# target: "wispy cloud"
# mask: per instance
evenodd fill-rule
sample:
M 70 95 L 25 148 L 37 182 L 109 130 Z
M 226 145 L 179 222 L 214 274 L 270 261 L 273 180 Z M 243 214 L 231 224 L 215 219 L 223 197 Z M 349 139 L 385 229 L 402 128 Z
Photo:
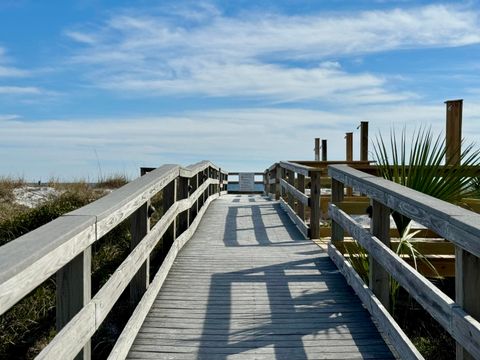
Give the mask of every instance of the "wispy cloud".
M 8 58 L 6 49 L 4 47 L 0 47 L 0 79 L 3 78 L 8 78 L 25 77 L 30 75 L 29 71 L 23 70 L 10 65 L 11 60 Z
M 85 46 L 71 58 L 73 63 L 86 65 L 90 81 L 97 86 L 111 90 L 152 95 L 167 94 L 192 94 L 196 95 L 261 97 L 286 102 L 308 99 L 362 103 L 388 102 L 411 99 L 415 94 L 396 91 L 390 86 L 391 81 L 377 74 L 348 72 L 339 65 L 327 66 L 332 59 L 393 50 L 438 47 L 456 47 L 480 42 L 480 24 L 478 12 L 459 7 L 440 5 L 347 14 L 317 14 L 302 16 L 292 16 L 270 13 L 244 13 L 235 17 L 227 16 L 207 3 L 195 17 L 187 7 L 173 7 L 170 16 L 159 10 L 156 15 L 125 11 L 112 16 L 93 30 L 86 29 L 67 32 L 68 36 Z M 177 17 L 173 22 L 172 13 Z
M 0 121 L 5 121 L 9 120 L 20 119 L 20 116 L 15 114 L 0 114 Z
M 37 87 L 29 86 L 1 86 L 0 84 L 0 94 L 5 95 L 39 95 L 43 93 L 45 92 L 41 89 Z
M 329 159 L 343 159 L 345 155 L 342 141 L 346 131 L 354 131 L 361 120 L 369 119 L 371 126 L 371 138 L 379 131 L 387 136 L 391 127 L 407 125 L 409 131 L 428 122 L 438 134 L 444 129 L 445 109 L 443 104 L 411 105 L 385 105 L 351 107 L 334 112 L 299 109 L 253 108 L 189 112 L 179 116 L 163 116 L 136 118 L 65 119 L 33 121 L 11 118 L 0 122 L 0 155 L 4 173 L 11 174 L 21 173 L 30 178 L 40 174 L 69 178 L 89 176 L 95 178 L 97 166 L 95 154 L 97 150 L 104 172 L 124 171 L 133 177 L 137 175 L 139 166 L 154 166 L 164 163 L 178 162 L 186 165 L 202 159 L 210 159 L 228 170 L 261 170 L 281 159 L 313 159 L 313 137 L 318 136 L 329 140 Z M 480 107 L 480 103 L 468 103 L 464 111 L 466 140 L 478 138 L 480 133 Z M 355 135 L 355 157 L 358 158 L 358 131 Z M 23 163 L 31 164 L 25 169 Z

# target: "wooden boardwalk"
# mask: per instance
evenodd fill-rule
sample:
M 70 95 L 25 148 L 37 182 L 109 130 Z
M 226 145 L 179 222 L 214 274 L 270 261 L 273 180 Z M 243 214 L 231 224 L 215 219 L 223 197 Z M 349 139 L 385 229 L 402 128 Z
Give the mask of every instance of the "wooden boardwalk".
M 174 264 L 128 355 L 129 359 L 352 359 L 394 359 L 392 354 L 374 325 L 368 313 L 326 253 L 310 241 L 304 238 L 277 203 L 256 195 L 225 195 L 211 204 L 194 236 L 181 251 Z

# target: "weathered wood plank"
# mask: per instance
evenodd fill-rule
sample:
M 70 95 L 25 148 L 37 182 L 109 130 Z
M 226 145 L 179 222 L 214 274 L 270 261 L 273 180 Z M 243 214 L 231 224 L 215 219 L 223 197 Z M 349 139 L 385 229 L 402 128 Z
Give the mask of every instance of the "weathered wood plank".
M 309 205 L 309 197 L 300 191 L 283 179 L 281 179 L 280 182 L 282 187 L 290 194 L 304 205 L 307 206 Z
M 95 218 L 88 216 L 63 216 L 19 238 L 0 247 L 0 314 L 2 314 L 32 290 L 46 280 L 96 241 L 95 226 Z
M 386 309 L 390 309 L 390 274 L 376 261 L 375 256 L 369 256 L 369 285 L 372 291 L 381 302 Z M 371 234 L 375 237 L 389 248 L 390 248 L 390 238 L 389 234 L 390 228 L 390 209 L 379 202 L 373 199 L 372 204 L 372 217 Z
M 283 199 L 280 199 L 280 204 L 284 210 L 288 214 L 290 218 L 296 225 L 299 230 L 305 237 L 306 238 L 308 238 L 309 230 L 308 226 L 306 225 L 304 221 L 302 221 L 289 205 Z
M 292 171 L 298 174 L 301 174 L 305 176 L 309 176 L 310 171 L 316 171 L 317 169 L 302 165 L 299 164 L 286 161 L 282 161 L 279 163 L 281 168 Z
M 331 203 L 336 204 L 342 202 L 344 198 L 344 187 L 342 183 L 334 179 L 332 179 Z M 332 219 L 331 229 L 332 241 L 342 241 L 344 237 L 344 232 L 342 227 L 333 220 Z
M 97 238 L 100 238 L 133 213 L 137 209 L 176 178 L 179 174 L 179 165 L 164 165 L 153 171 L 118 189 L 96 201 L 72 212 L 68 215 L 78 215 L 95 216 L 97 219 Z
M 60 270 L 56 274 L 56 329 L 59 331 L 70 322 L 73 318 L 91 299 L 91 271 L 92 251 L 91 247 L 89 247 L 81 253 Z M 80 353 L 76 357 L 77 360 L 85 359 L 89 360 L 91 356 L 91 346 L 88 340 Z

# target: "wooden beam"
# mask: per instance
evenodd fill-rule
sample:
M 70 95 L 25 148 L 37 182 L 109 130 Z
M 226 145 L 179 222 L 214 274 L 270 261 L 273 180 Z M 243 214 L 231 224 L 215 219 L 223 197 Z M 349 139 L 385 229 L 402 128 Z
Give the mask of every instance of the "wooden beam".
M 165 214 L 172 205 L 176 203 L 177 189 L 177 179 L 174 179 L 164 188 L 163 193 L 163 208 Z M 176 221 L 175 219 L 163 237 L 163 249 L 164 255 L 167 253 L 171 245 L 174 241 L 176 237 Z
M 331 203 L 336 204 L 342 202 L 344 198 L 344 184 L 336 180 L 332 179 L 332 180 Z M 339 224 L 332 220 L 332 226 L 331 224 L 332 229 L 331 236 L 332 241 L 342 241 L 344 237 L 344 233 L 343 229 Z
M 309 197 L 302 192 L 286 181 L 282 179 L 281 178 L 280 182 L 283 189 L 285 189 L 288 194 L 294 199 L 298 200 L 298 202 L 303 204 L 304 205 L 308 206 L 309 202 Z
M 390 277 L 388 272 L 377 262 L 373 256 L 368 259 L 370 260 L 369 269 L 369 285 L 373 292 L 387 309 L 390 309 Z M 376 237 L 384 244 L 390 248 L 390 237 L 389 233 L 390 227 L 390 209 L 381 203 L 373 199 L 372 204 L 372 220 L 371 231 L 372 235 Z
M 320 205 L 321 207 L 320 198 L 320 174 L 316 172 L 312 172 L 310 175 L 311 181 L 311 206 L 310 229 L 310 235 L 311 239 L 320 239 L 320 222 L 321 214 Z
M 189 186 L 190 178 L 179 177 L 177 180 L 177 200 L 187 199 L 189 196 Z M 184 232 L 188 228 L 189 224 L 189 209 L 178 215 L 177 220 L 177 224 L 176 236 L 178 236 Z M 219 192 L 217 187 L 217 183 L 212 185 L 216 188 L 215 194 Z
M 462 116 L 463 100 L 450 100 L 445 102 L 446 106 L 446 165 L 458 165 L 460 162 L 461 147 L 462 127 Z
M 315 161 L 320 161 L 320 138 L 315 138 L 315 146 L 314 151 L 315 157 Z
M 346 141 L 346 161 L 353 161 L 353 132 L 347 132 L 345 137 Z M 347 196 L 352 196 L 352 189 L 351 187 L 347 187 Z
M 275 169 L 275 177 L 276 181 L 275 186 L 275 199 L 278 200 L 280 199 L 281 195 L 281 184 L 280 184 L 282 169 L 280 165 L 277 165 Z
M 321 160 L 323 161 L 327 161 L 327 141 L 326 139 L 322 139 L 321 144 Z
M 299 193 L 305 194 L 305 176 L 301 174 L 297 174 L 297 189 Z M 305 204 L 301 201 L 299 201 L 297 205 L 297 214 L 302 221 L 305 221 Z M 307 199 L 307 206 L 308 204 L 308 197 Z
M 364 121 L 362 121 L 360 125 L 360 160 L 363 161 L 368 161 L 368 122 Z
M 91 247 L 88 248 L 72 260 L 60 270 L 56 274 L 56 324 L 57 332 L 61 331 L 84 307 L 91 300 L 91 260 L 92 258 Z M 89 360 L 91 357 L 91 344 L 89 340 L 75 357 L 76 360 Z
M 295 174 L 293 171 L 289 170 L 287 170 L 287 181 L 290 186 L 291 187 L 296 190 L 295 185 Z M 295 213 L 295 198 L 290 191 L 289 193 L 288 191 L 288 203 L 289 205 Z
M 146 202 L 133 213 L 131 217 L 131 236 L 130 253 L 138 245 L 147 234 L 150 228 L 150 223 L 148 215 L 149 202 Z M 130 303 L 133 308 L 136 306 L 147 289 L 149 284 L 149 258 L 147 258 L 145 262 L 141 267 L 130 283 Z
M 296 225 L 299 230 L 304 236 L 306 238 L 308 238 L 309 229 L 305 222 L 300 219 L 300 218 L 288 204 L 287 202 L 286 202 L 282 199 L 280 199 L 280 205 L 287 214 Z

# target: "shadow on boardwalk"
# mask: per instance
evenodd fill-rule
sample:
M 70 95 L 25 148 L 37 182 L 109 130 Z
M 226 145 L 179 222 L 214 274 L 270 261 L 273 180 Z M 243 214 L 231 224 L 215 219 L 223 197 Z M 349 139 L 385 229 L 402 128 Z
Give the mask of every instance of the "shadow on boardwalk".
M 278 204 L 257 196 L 225 196 L 211 205 L 194 236 L 177 259 L 145 322 L 129 354 L 129 358 L 143 359 L 289 359 L 393 359 L 392 355 L 358 299 L 326 254 L 309 240 L 305 240 Z

